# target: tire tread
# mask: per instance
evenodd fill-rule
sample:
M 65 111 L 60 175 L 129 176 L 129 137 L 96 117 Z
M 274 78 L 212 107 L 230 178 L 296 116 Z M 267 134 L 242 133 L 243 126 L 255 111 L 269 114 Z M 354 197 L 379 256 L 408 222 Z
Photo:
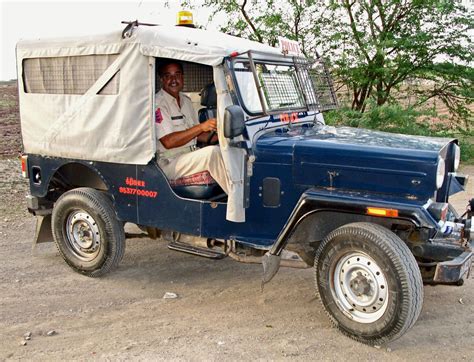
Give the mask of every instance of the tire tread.
M 107 273 L 118 265 L 122 259 L 125 251 L 125 235 L 122 223 L 117 218 L 111 198 L 104 192 L 89 188 L 84 187 L 71 190 L 63 194 L 57 201 L 53 209 L 52 226 L 53 235 L 57 249 L 62 257 L 71 268 L 80 273 L 92 277 L 99 277 Z M 69 199 L 73 200 L 89 202 L 96 211 L 103 219 L 105 225 L 106 233 L 110 235 L 114 238 L 114 242 L 110 244 L 111 251 L 107 256 L 100 268 L 90 271 L 86 270 L 82 270 L 72 263 L 60 248 L 58 240 L 61 236 L 57 234 L 57 229 L 55 226 L 56 219 L 55 214 L 56 206 Z
M 400 337 L 409 329 L 413 326 L 421 313 L 423 302 L 423 286 L 421 274 L 415 259 L 408 247 L 397 235 L 380 225 L 363 222 L 358 222 L 345 225 L 328 234 L 321 243 L 316 253 L 315 257 L 314 274 L 316 286 L 316 294 L 333 325 L 343 333 L 353 339 L 366 344 L 373 345 L 381 345 L 392 341 Z M 407 292 L 407 297 L 403 299 L 402 309 L 402 314 L 398 320 L 396 326 L 387 335 L 372 339 L 368 339 L 350 333 L 340 326 L 337 320 L 331 314 L 323 303 L 320 293 L 318 279 L 318 264 L 322 251 L 333 238 L 348 231 L 355 232 L 362 236 L 367 237 L 383 234 L 383 238 L 379 238 L 379 247 L 387 254 L 394 264 L 397 271 L 402 277 L 401 282 Z

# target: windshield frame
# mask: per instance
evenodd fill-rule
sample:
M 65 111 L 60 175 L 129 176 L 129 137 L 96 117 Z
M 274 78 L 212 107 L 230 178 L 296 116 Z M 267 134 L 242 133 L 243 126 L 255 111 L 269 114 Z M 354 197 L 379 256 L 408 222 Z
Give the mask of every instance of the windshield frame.
M 311 82 L 311 87 L 315 97 L 316 103 L 312 103 L 308 101 L 308 95 L 305 91 L 305 85 L 300 84 L 302 82 L 300 71 L 305 71 L 304 67 L 310 66 L 316 63 L 304 58 L 253 51 L 249 51 L 232 57 L 227 57 L 226 61 L 233 84 L 238 102 L 247 114 L 253 117 L 267 115 L 276 115 L 284 113 L 293 113 L 314 111 L 321 112 L 325 110 L 337 108 L 337 100 L 329 73 L 321 59 L 317 61 L 323 65 L 325 73 L 328 78 L 328 84 L 333 100 L 334 106 L 329 108 L 325 107 L 319 107 L 319 97 L 317 93 L 317 89 L 312 79 L 308 78 Z M 268 109 L 261 85 L 259 81 L 256 68 L 256 64 L 263 64 L 275 66 L 287 66 L 295 68 L 296 81 L 297 87 L 302 96 L 304 105 L 301 107 L 283 107 L 275 109 Z M 249 63 L 250 70 L 253 74 L 253 78 L 261 108 L 258 112 L 250 110 L 243 97 L 236 74 L 236 70 L 235 63 L 244 62 Z

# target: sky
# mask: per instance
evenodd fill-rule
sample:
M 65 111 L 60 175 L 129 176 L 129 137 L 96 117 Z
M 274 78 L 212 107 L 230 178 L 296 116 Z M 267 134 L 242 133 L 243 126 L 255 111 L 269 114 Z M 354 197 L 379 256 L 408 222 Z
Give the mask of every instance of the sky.
M 24 1 L 0 0 L 0 80 L 17 79 L 16 70 L 15 45 L 21 39 L 33 39 L 69 36 L 79 36 L 104 33 L 121 30 L 125 27 L 120 21 L 138 20 L 142 22 L 167 25 L 174 25 L 176 21 L 176 14 L 182 8 L 180 2 L 171 0 L 137 1 L 117 1 L 103 0 L 91 1 L 87 0 L 81 1 L 64 0 L 60 1 Z M 204 10 L 198 12 L 193 11 L 195 24 L 206 25 L 209 13 Z M 208 25 L 207 29 L 214 29 Z

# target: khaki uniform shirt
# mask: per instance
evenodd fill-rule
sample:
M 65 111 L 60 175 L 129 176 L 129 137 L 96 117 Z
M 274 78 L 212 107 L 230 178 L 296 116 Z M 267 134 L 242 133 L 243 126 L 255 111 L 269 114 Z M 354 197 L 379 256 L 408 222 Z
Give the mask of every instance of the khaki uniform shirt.
M 155 112 L 155 121 L 157 144 L 157 150 L 161 159 L 169 159 L 194 150 L 196 143 L 196 138 L 180 147 L 170 149 L 166 149 L 159 140 L 163 137 L 174 132 L 186 130 L 198 124 L 197 114 L 192 105 L 191 98 L 180 92 L 179 96 L 181 107 L 178 104 L 176 99 L 162 88 L 155 96 L 156 109 Z

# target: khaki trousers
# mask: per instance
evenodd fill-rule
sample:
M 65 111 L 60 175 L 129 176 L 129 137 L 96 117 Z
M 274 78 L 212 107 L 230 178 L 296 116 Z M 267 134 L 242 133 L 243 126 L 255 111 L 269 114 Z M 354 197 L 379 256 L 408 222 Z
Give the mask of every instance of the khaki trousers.
M 159 162 L 159 164 L 168 179 L 173 180 L 207 170 L 223 190 L 228 194 L 228 180 L 226 171 L 219 146 L 208 146 L 203 148 L 172 158 L 164 162 Z

